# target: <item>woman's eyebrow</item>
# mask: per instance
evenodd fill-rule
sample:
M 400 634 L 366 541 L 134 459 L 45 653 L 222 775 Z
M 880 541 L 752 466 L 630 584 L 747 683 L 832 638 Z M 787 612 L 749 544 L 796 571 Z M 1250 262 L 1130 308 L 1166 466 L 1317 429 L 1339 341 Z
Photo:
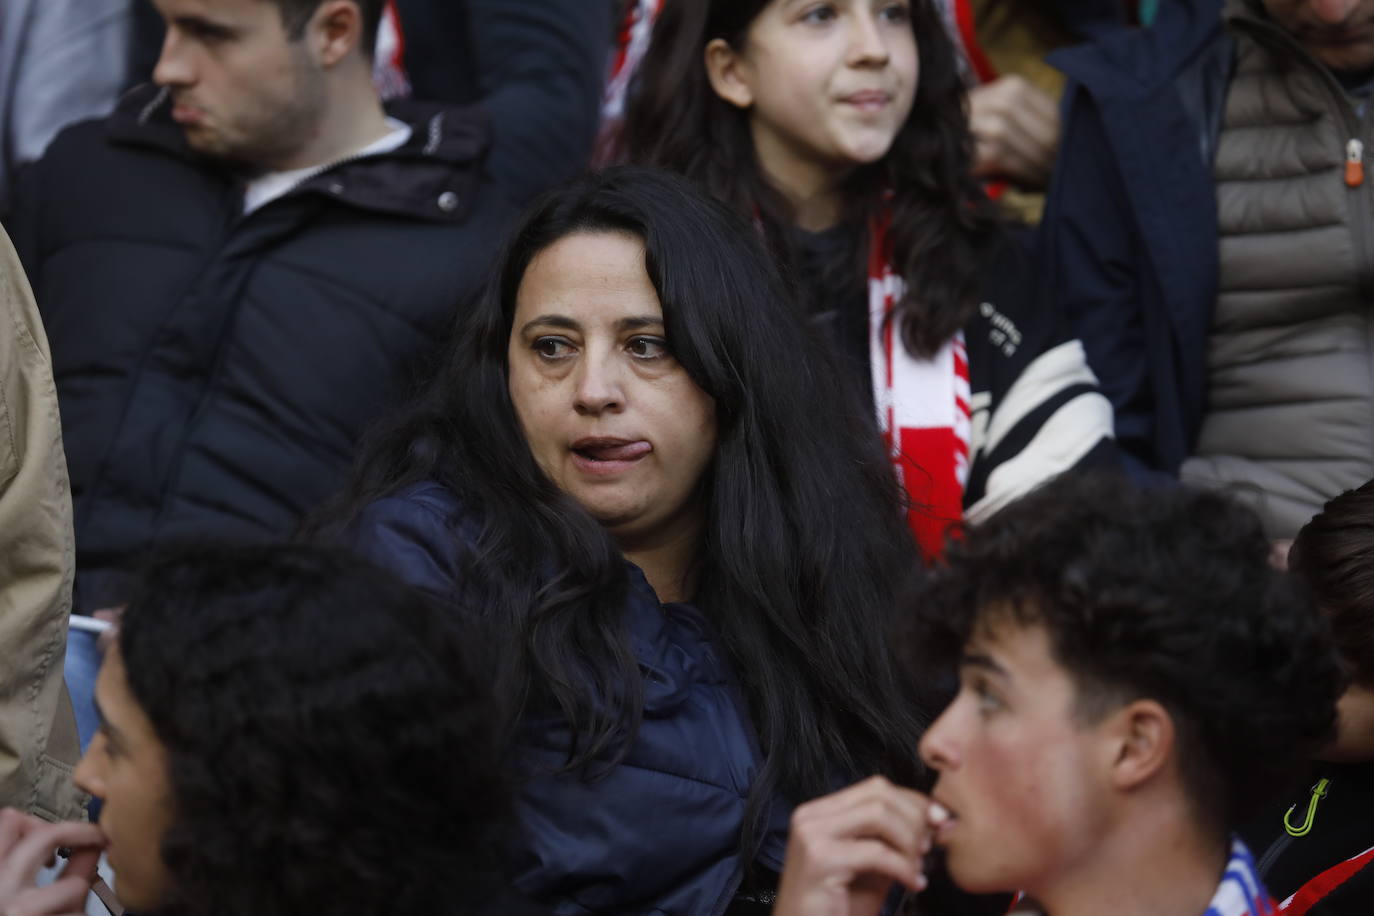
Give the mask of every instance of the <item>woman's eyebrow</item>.
M 539 326 L 547 326 L 571 330 L 578 330 L 582 327 L 578 322 L 568 316 L 556 314 L 547 314 L 536 317 L 524 324 L 521 329 L 522 333 L 528 332 L 531 328 Z
M 650 315 L 624 317 L 617 322 L 617 330 L 624 331 L 637 330 L 652 327 L 663 327 L 663 320 L 660 316 Z

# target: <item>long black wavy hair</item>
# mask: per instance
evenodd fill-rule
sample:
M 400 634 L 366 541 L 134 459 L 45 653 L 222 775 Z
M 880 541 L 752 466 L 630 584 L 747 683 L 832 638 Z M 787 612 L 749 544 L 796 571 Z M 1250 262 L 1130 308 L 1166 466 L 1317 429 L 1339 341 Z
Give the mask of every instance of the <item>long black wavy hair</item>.
M 748 223 L 677 175 L 625 166 L 590 176 L 549 194 L 533 208 L 503 252 L 485 295 L 452 345 L 439 372 L 404 414 L 377 430 L 365 446 L 352 485 L 329 517 L 346 520 L 372 501 L 417 480 L 434 479 L 454 491 L 482 528 L 466 557 L 459 602 L 487 621 L 492 652 L 510 652 L 499 667 L 505 693 L 527 711 L 544 706 L 563 715 L 574 737 L 567 764 L 590 780 L 622 759 L 639 726 L 642 678 L 623 623 L 627 581 L 624 559 L 605 529 L 546 477 L 530 452 L 508 394 L 507 355 L 518 287 L 533 257 L 560 239 L 579 232 L 631 233 L 645 242 L 645 269 L 662 303 L 669 351 L 716 404 L 718 437 L 711 470 L 701 488 L 706 528 L 697 563 L 697 604 L 714 622 L 746 694 L 766 759 L 754 788 L 745 839 L 757 839 L 763 803 L 776 785 L 798 800 L 833 789 L 836 780 L 880 771 L 910 783 L 921 775 L 912 750 L 926 721 L 907 676 L 897 674 L 888 646 L 890 625 L 906 583 L 919 572 L 919 561 L 902 517 L 899 491 L 867 407 L 844 386 L 826 347 L 811 337 L 767 252 Z
M 885 157 L 873 165 L 856 169 L 846 182 L 846 221 L 863 226 L 880 206 L 891 207 L 890 237 L 894 268 L 906 280 L 906 293 L 894 310 L 906 347 L 915 354 L 931 356 L 968 321 L 977 303 L 979 266 L 997 236 L 996 212 L 971 174 L 973 150 L 958 56 L 932 0 L 912 0 L 911 17 L 920 63 L 920 76 L 912 110 Z M 792 208 L 764 175 L 754 150 L 748 113 L 719 98 L 711 87 L 703 60 L 705 45 L 718 37 L 737 50 L 744 49 L 751 24 L 772 0 L 667 0 L 655 27 L 651 47 L 631 86 L 620 147 L 628 161 L 665 168 L 687 175 L 738 211 L 758 217 L 771 249 L 786 264 L 793 262 L 788 230 L 793 224 Z M 846 265 L 861 280 L 867 257 L 866 237 Z
M 509 895 L 500 854 L 514 821 L 510 767 L 501 746 L 502 719 L 465 645 L 469 644 L 445 608 L 346 552 L 307 546 L 188 545 L 171 550 L 146 564 L 124 614 L 118 638 L 129 688 L 166 750 L 174 814 L 160 847 L 173 884 L 165 912 L 206 916 L 492 912 L 524 911 Z M 464 905 L 449 902 L 459 887 Z

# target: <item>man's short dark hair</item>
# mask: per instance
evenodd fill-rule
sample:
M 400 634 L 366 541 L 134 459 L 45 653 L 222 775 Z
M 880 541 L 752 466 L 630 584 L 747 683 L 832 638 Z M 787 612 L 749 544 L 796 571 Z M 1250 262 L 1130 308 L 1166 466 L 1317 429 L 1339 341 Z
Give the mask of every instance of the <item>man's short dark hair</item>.
M 1309 584 L 1318 608 L 1330 621 L 1338 653 L 1347 666 L 1354 681 L 1368 687 L 1374 687 L 1374 480 L 1356 489 L 1348 491 L 1333 499 L 1298 533 L 1289 556 L 1290 568 Z
M 267 0 L 275 5 L 279 10 L 283 24 L 290 38 L 294 40 L 302 37 L 307 22 L 325 0 Z M 363 31 L 361 41 L 361 51 L 370 60 L 373 56 L 381 19 L 387 0 L 352 0 L 359 8 L 362 15 Z
M 1139 489 L 1116 475 L 1091 474 L 1059 478 L 1013 504 L 950 546 L 947 565 L 933 572 L 917 603 L 919 659 L 952 662 L 979 628 L 1003 623 L 1045 626 L 1055 658 L 1076 684 L 1078 714 L 1089 724 L 1134 699 L 1152 698 L 1168 709 L 1177 730 L 1178 757 L 1185 788 L 1200 820 L 1214 830 L 1228 830 L 1283 784 L 1294 768 L 1332 735 L 1341 679 L 1327 629 L 1295 578 L 1270 566 L 1270 544 L 1256 515 L 1223 494 L 1176 488 Z
M 175 820 L 162 839 L 162 854 L 173 880 L 171 911 L 208 914 L 391 913 L 456 912 L 447 902 L 456 887 L 477 913 L 479 900 L 500 899 L 506 892 L 500 855 L 513 820 L 510 769 L 503 750 L 504 720 L 493 707 L 484 678 L 451 614 L 387 574 L 346 553 L 306 546 L 240 547 L 180 546 L 149 562 L 125 611 L 118 642 L 131 692 L 165 747 Z

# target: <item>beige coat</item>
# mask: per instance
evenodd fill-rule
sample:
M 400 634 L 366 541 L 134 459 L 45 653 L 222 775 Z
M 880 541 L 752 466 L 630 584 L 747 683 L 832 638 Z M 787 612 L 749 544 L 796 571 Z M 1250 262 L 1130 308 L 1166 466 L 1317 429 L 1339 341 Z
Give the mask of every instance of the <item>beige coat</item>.
M 71 502 L 48 346 L 31 290 L 8 238 L 0 231 L 0 421 L 0 802 L 51 819 L 81 818 L 83 798 L 70 779 L 79 751 L 75 722 L 62 677 L 74 564 Z

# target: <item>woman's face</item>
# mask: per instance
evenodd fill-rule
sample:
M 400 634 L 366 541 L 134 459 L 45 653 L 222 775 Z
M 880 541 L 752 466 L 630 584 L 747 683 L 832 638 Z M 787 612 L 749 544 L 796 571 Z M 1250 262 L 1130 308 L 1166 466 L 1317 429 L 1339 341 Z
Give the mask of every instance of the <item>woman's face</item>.
M 703 514 L 696 491 L 713 457 L 717 439 L 714 403 L 670 354 L 659 297 L 646 272 L 644 243 L 633 235 L 614 232 L 580 232 L 562 238 L 532 258 L 519 286 L 508 350 L 509 393 L 532 453 L 546 475 L 597 519 L 622 543 L 657 543 L 695 531 Z
M 172 822 L 174 809 L 167 767 L 166 750 L 149 719 L 129 689 L 121 654 L 116 644 L 108 650 L 95 684 L 95 699 L 102 724 L 73 774 L 78 787 L 103 801 L 98 825 L 109 841 L 108 860 L 115 873 L 115 890 L 121 901 L 132 911 L 153 911 L 166 901 L 172 883 L 161 854 L 161 840 Z
M 755 147 L 764 170 L 782 186 L 816 182 L 816 170 L 832 173 L 875 162 L 885 156 L 911 112 L 919 76 L 917 47 L 911 21 L 910 0 L 772 0 L 750 24 L 743 49 L 731 49 L 722 41 L 712 42 L 705 55 L 714 88 L 726 101 L 748 110 Z

